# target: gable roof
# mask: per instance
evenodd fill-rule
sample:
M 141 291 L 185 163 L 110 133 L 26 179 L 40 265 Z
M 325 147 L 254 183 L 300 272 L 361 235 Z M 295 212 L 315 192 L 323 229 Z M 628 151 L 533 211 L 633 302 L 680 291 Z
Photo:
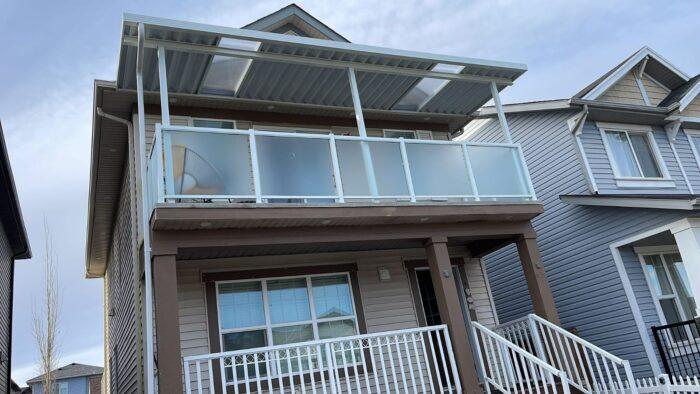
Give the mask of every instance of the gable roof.
M 680 112 L 700 93 L 700 73 L 679 87 L 673 90 L 658 106 L 670 107 L 678 103 Z
M 645 69 L 645 73 L 652 76 L 653 78 L 672 90 L 676 89 L 686 83 L 690 78 L 682 71 L 676 67 L 651 48 L 644 46 L 612 69 L 577 93 L 572 97 L 579 99 L 594 100 L 600 96 L 645 59 L 648 59 Z
M 350 41 L 316 18 L 294 3 L 290 4 L 243 27 L 245 29 L 257 30 L 278 33 L 285 33 L 290 30 L 299 35 L 336 41 L 349 42 Z
M 31 251 L 23 220 L 10 163 L 5 142 L 2 126 L 0 123 L 0 220 L 5 233 L 10 243 L 13 255 L 15 259 L 26 259 L 31 258 Z
M 84 376 L 88 377 L 90 376 L 101 375 L 103 372 L 103 368 L 101 367 L 76 363 L 72 363 L 59 368 L 53 371 L 55 381 L 56 380 L 60 380 Z M 42 374 L 27 381 L 28 384 L 40 383 L 43 376 Z

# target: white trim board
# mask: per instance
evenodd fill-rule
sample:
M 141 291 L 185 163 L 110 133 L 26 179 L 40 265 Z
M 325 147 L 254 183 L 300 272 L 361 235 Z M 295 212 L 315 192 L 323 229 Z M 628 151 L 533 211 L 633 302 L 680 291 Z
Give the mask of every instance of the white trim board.
M 690 80 L 690 77 L 656 52 L 647 46 L 644 46 L 631 57 L 621 65 L 612 73 L 581 98 L 585 100 L 595 100 L 611 87 L 636 66 L 640 62 L 646 58 L 651 57 L 686 81 Z
M 590 206 L 605 206 L 614 207 L 637 208 L 662 209 L 683 210 L 688 210 L 690 211 L 698 209 L 698 203 L 696 199 L 660 199 L 636 197 L 610 197 L 588 196 L 559 196 L 561 201 L 568 204 Z
M 682 112 L 700 93 L 700 80 L 698 80 L 692 88 L 683 96 L 679 102 L 679 112 Z

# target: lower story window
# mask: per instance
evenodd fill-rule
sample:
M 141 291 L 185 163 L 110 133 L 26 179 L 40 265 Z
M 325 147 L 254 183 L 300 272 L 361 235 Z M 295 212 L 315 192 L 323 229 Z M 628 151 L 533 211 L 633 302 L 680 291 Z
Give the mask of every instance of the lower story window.
M 679 253 L 662 253 L 658 254 L 648 254 L 642 256 L 645 266 L 648 278 L 655 297 L 661 309 L 664 318 L 668 324 L 676 323 L 690 319 L 694 316 L 695 306 L 695 300 L 691 291 L 690 284 L 683 262 Z
M 358 333 L 357 319 L 348 274 L 325 275 L 238 281 L 217 283 L 217 292 L 219 315 L 219 325 L 223 352 L 275 345 L 279 345 L 355 335 Z

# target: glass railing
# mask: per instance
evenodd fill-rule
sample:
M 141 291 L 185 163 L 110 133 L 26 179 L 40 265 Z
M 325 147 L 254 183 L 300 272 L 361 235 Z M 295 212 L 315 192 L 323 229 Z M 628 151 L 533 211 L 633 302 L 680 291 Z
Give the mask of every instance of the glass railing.
M 535 196 L 519 145 L 475 143 L 452 141 L 412 140 L 254 130 L 236 130 L 196 127 L 157 125 L 153 153 L 149 156 L 147 180 L 150 204 L 168 201 L 217 201 L 267 203 L 327 203 L 401 201 L 511 201 L 534 200 Z

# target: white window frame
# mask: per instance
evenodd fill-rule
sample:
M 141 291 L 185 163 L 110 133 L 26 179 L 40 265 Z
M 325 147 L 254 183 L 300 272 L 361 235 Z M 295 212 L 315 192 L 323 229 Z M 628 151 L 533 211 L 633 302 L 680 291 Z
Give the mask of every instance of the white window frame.
M 342 272 L 289 276 L 285 276 L 219 281 L 215 281 L 216 297 L 216 303 L 218 318 L 219 339 L 222 351 L 224 342 L 223 339 L 224 334 L 260 330 L 265 330 L 266 343 L 266 347 L 273 346 L 272 339 L 272 328 L 309 324 L 312 326 L 313 334 L 313 341 L 319 341 L 318 328 L 318 324 L 333 321 L 337 321 L 353 319 L 355 323 L 356 336 L 360 334 L 352 278 L 349 272 Z M 223 329 L 221 324 L 222 318 L 221 314 L 219 285 L 229 283 L 241 283 L 243 282 L 260 282 L 263 301 L 263 308 L 265 319 L 265 325 L 231 329 Z M 298 279 L 299 278 L 305 278 L 311 313 L 311 320 L 294 322 L 280 323 L 275 324 L 271 323 L 268 301 L 267 281 L 274 280 Z M 342 275 L 346 276 L 351 298 L 352 315 L 329 318 L 317 318 L 313 297 L 312 283 L 310 279 L 327 276 L 340 276 Z
M 667 167 L 654 136 L 651 126 L 595 122 L 599 130 L 607 156 L 611 165 L 618 188 L 676 188 L 675 183 L 671 177 Z M 642 176 L 636 177 L 625 176 L 621 175 L 616 159 L 613 154 L 609 142 L 607 132 L 623 132 L 627 134 L 641 134 L 645 135 L 655 162 L 661 174 L 661 177 L 646 177 Z M 636 164 L 639 166 L 639 161 L 636 156 L 636 152 L 632 149 Z M 641 168 L 638 169 L 642 173 Z
M 67 394 L 69 393 L 69 387 L 68 382 L 58 382 L 58 392 L 59 394 L 63 394 L 64 392 Z
M 194 127 L 194 121 L 197 120 L 206 121 L 227 122 L 232 122 L 233 124 L 233 129 L 238 129 L 238 127 L 237 120 L 231 119 L 214 118 L 202 117 L 189 117 L 189 126 Z
M 659 320 L 662 325 L 669 324 L 665 316 L 660 303 L 661 300 L 672 299 L 682 320 L 685 321 L 694 317 L 687 317 L 680 303 L 679 296 L 672 278 L 668 264 L 663 254 L 675 253 L 680 254 L 678 247 L 675 245 L 663 245 L 661 246 L 639 247 L 633 248 L 639 259 L 648 288 L 652 297 Z M 644 258 L 646 256 L 660 256 L 665 272 L 670 284 L 671 288 L 673 294 L 659 298 L 652 284 L 652 281 L 647 270 L 647 264 Z M 687 345 L 688 341 L 676 342 L 672 345 L 683 347 Z M 688 338 L 693 338 L 692 332 L 688 328 L 687 332 Z M 696 338 L 694 342 L 699 342 L 700 340 Z
M 700 139 L 700 129 L 685 128 L 684 126 L 683 130 L 687 137 L 688 142 L 690 146 L 697 165 L 700 169 L 700 153 L 696 147 L 694 141 L 695 138 Z
M 382 132 L 382 136 L 385 138 L 399 138 L 397 137 L 387 137 L 387 134 L 390 133 L 394 132 L 403 133 L 409 134 L 409 133 L 413 135 L 414 139 L 418 139 L 418 135 L 416 131 L 417 130 L 413 130 L 393 129 L 383 129 Z

